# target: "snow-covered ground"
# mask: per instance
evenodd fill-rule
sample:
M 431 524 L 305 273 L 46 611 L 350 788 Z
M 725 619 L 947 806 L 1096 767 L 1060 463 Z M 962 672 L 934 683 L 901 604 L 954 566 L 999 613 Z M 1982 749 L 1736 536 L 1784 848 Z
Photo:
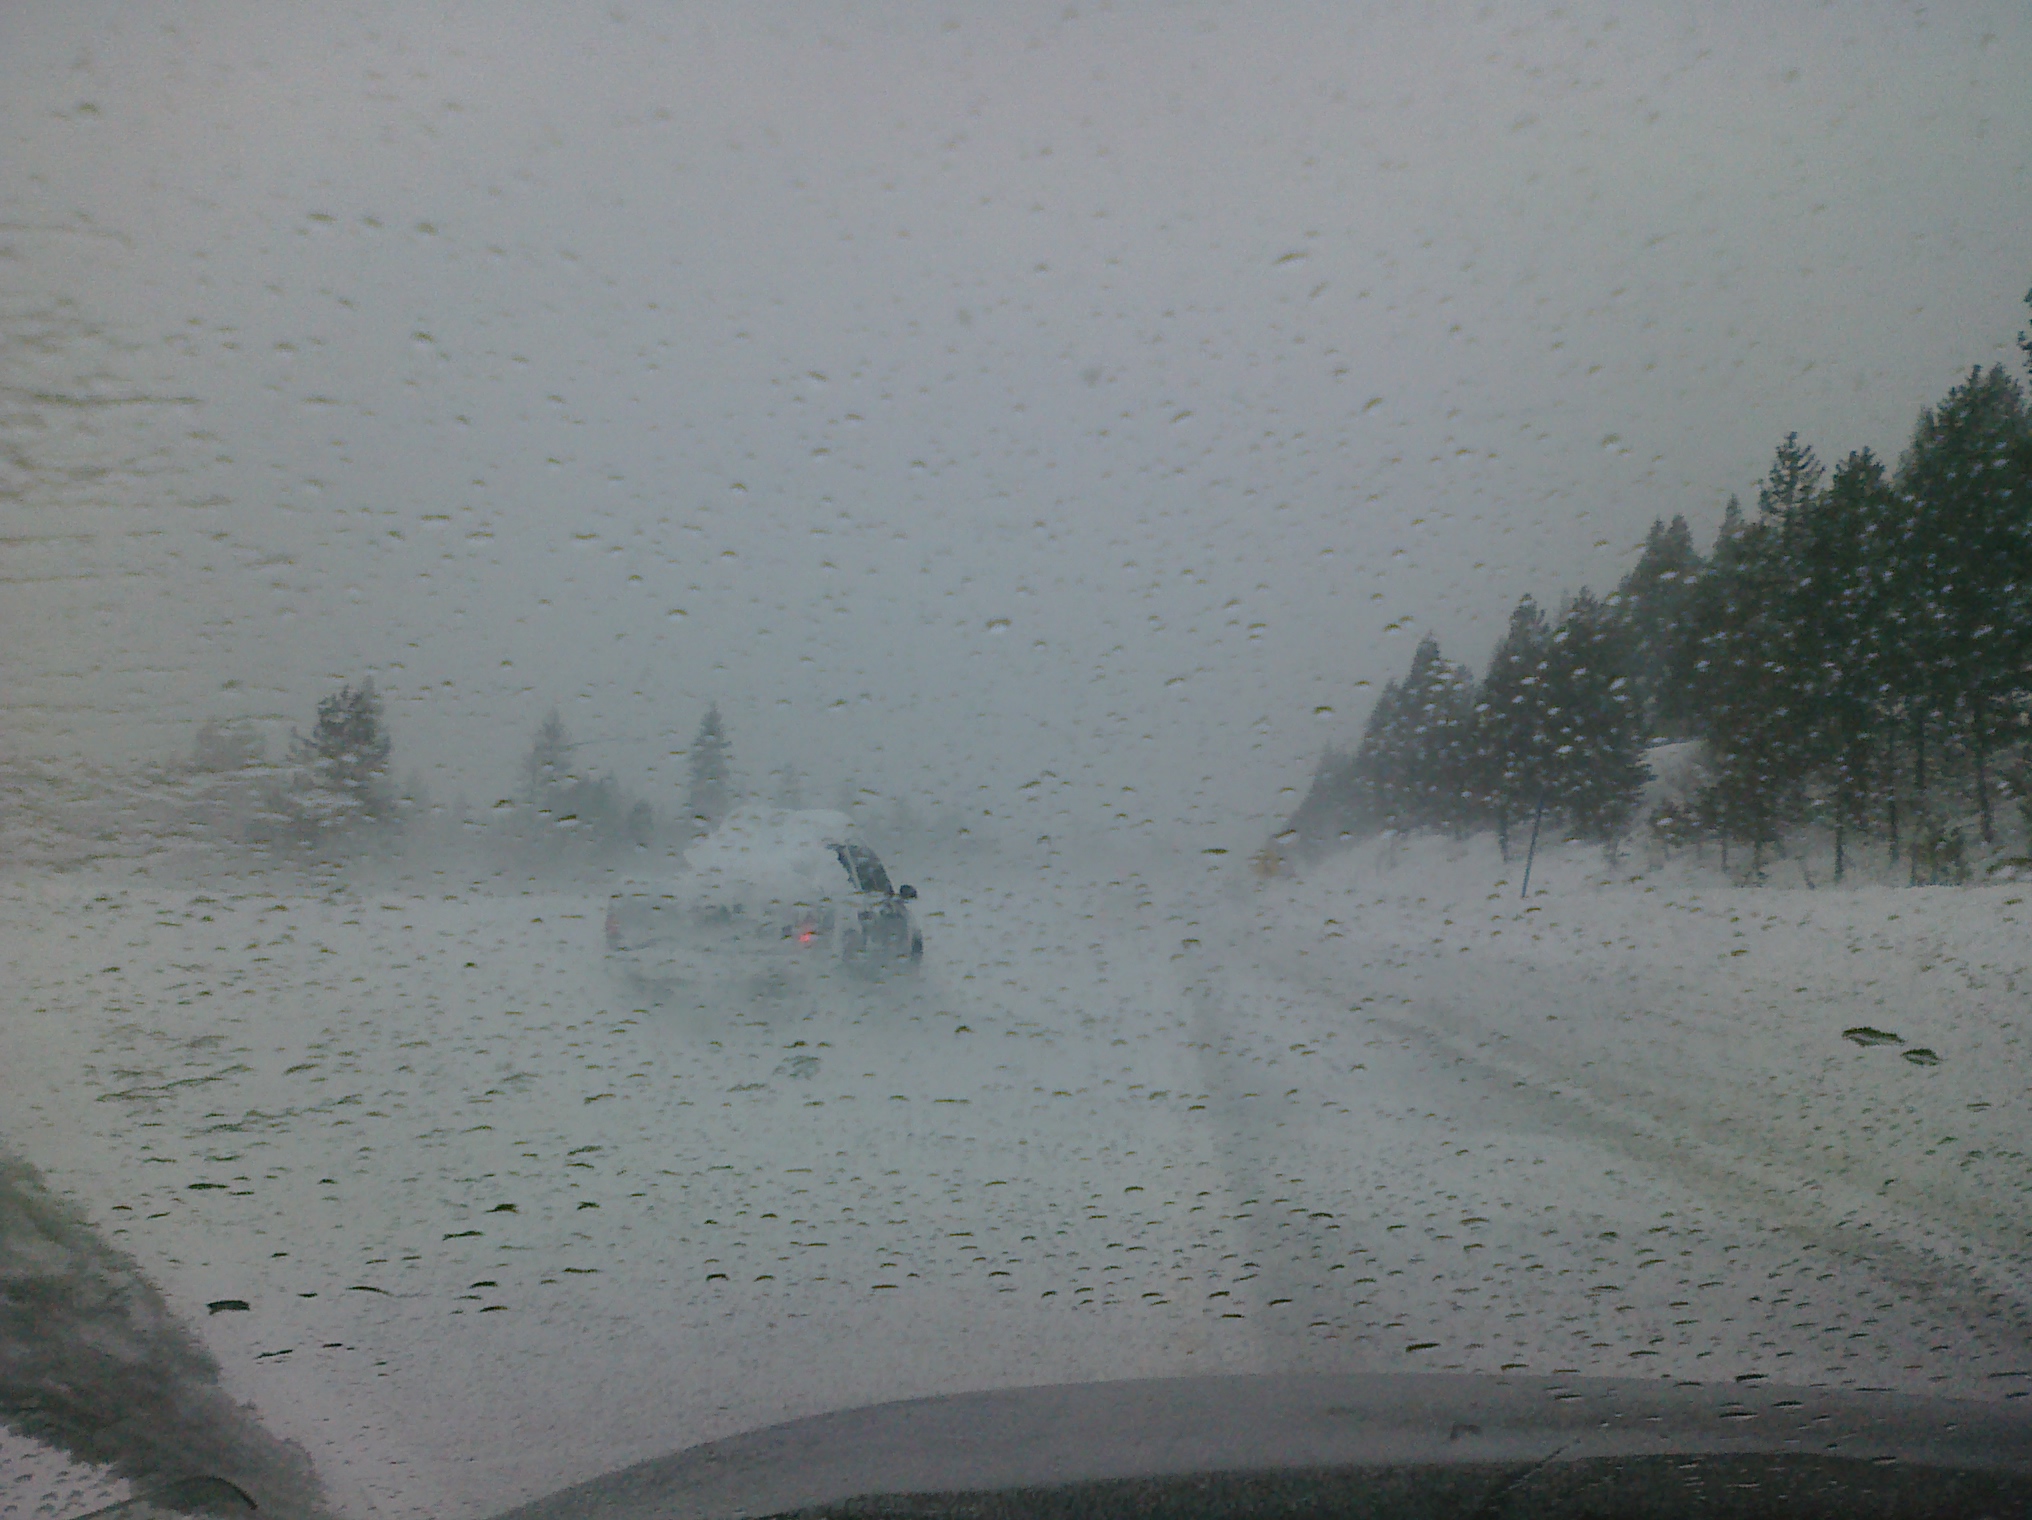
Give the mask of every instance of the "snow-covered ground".
M 1138 871 L 977 860 L 961 874 L 915 870 L 928 957 L 917 984 L 711 1006 L 651 1002 L 604 965 L 599 894 L 446 882 L 370 894 L 71 874 L 0 886 L 6 1145 L 24 1155 L 151 1275 L 220 1359 L 229 1391 L 310 1452 L 342 1513 L 476 1517 L 621 1464 L 784 1418 L 908 1395 L 1081 1379 L 1219 1371 L 1420 1368 L 1827 1382 L 2001 1399 L 2032 1387 L 2024 1270 L 2026 1057 L 2016 891 L 1757 892 L 1651 880 L 1602 886 L 1598 854 L 1542 856 L 1529 904 L 1489 851 L 1411 844 L 1390 865 L 1362 850 L 1296 881 L 1259 882 L 1200 860 Z M 1898 1033 L 1905 1046 L 1845 1043 L 1859 1024 Z
M 1322 989 L 1355 988 L 1349 1006 L 1382 1028 L 1413 1029 L 1502 1076 L 1552 1090 L 1621 1126 L 1667 1143 L 1689 1165 L 1708 1164 L 1783 1195 L 1789 1214 L 1931 1254 L 2032 1312 L 2032 951 L 2032 889 L 2017 883 L 1983 887 L 1739 889 L 1687 860 L 1661 870 L 1605 866 L 1599 852 L 1575 847 L 1541 854 L 1525 901 L 1518 864 L 1505 865 L 1487 840 L 1459 846 L 1422 840 L 1350 852 L 1298 882 L 1277 882 L 1259 895 L 1260 944 L 1290 977 Z

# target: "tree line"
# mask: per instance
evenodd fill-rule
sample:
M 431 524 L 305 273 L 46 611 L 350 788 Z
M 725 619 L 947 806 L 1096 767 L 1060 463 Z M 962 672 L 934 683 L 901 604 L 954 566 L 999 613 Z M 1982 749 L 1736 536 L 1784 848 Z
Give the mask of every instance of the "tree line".
M 1520 827 L 1541 826 L 1615 848 L 1639 821 L 1666 848 L 1711 839 L 1746 851 L 1753 876 L 1793 830 L 1813 824 L 1830 834 L 1837 879 L 1866 840 L 1908 864 L 1913 881 L 1967 880 L 1971 828 L 1986 847 L 1997 845 L 2004 805 L 2016 802 L 2020 828 L 2032 832 L 2032 420 L 2023 386 L 2001 366 L 1977 367 L 1922 414 L 1894 466 L 1861 448 L 1829 468 L 1793 433 L 1778 444 L 1751 514 L 1734 497 L 1704 554 L 1682 515 L 1654 522 L 1632 568 L 1608 597 L 1577 591 L 1550 618 L 1528 594 L 1519 602 L 1479 681 L 1427 636 L 1403 676 L 1384 687 L 1353 750 L 1328 752 L 1268 856 L 1311 854 L 1390 830 L 1494 831 L 1507 857 Z M 1648 745 L 1665 740 L 1700 741 L 1704 783 L 1638 820 Z M 2032 331 L 2019 338 L 2032 369 Z
M 371 678 L 342 685 L 318 701 L 309 731 L 292 730 L 280 760 L 272 763 L 263 735 L 247 720 L 208 718 L 197 731 L 189 769 L 197 783 L 191 821 L 209 836 L 312 857 L 351 855 L 391 846 L 432 812 L 420 776 L 398 785 L 393 779 L 394 739 L 382 699 Z M 586 763 L 583 748 L 554 708 L 540 721 L 519 763 L 516 788 L 486 809 L 484 819 L 462 818 L 463 824 L 540 859 L 598 858 L 658 844 L 681 844 L 711 831 L 748 798 L 739 781 L 729 727 L 716 703 L 708 706 L 685 753 L 684 792 L 677 806 L 664 811 L 629 791 L 614 772 Z M 963 833 L 948 819 L 922 820 L 907 798 L 892 795 L 881 813 L 870 806 L 877 798 L 842 778 L 831 805 L 861 820 L 873 835 L 896 844 L 929 832 Z M 767 799 L 774 807 L 805 808 L 804 777 L 789 763 L 771 773 Z
M 340 852 L 392 836 L 422 800 L 420 780 L 399 788 L 390 778 L 394 742 L 382 699 L 371 677 L 356 686 L 348 682 L 318 701 L 309 733 L 292 730 L 281 765 L 270 765 L 263 737 L 244 721 L 209 719 L 197 730 L 193 768 L 245 802 L 248 781 L 255 787 L 244 825 L 248 843 Z M 586 847 L 597 853 L 626 846 L 647 847 L 656 840 L 661 823 L 651 802 L 628 794 L 615 774 L 590 768 L 555 708 L 541 721 L 521 762 L 517 794 L 497 801 L 489 811 L 511 815 L 501 822 L 539 851 Z M 683 811 L 694 835 L 716 826 L 731 805 L 732 746 L 715 703 L 702 720 L 688 757 L 689 786 Z

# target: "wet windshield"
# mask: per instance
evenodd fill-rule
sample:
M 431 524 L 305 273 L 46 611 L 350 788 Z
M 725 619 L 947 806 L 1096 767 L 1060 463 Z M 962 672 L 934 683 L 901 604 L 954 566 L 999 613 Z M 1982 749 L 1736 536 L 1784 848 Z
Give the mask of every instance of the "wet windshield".
M 1143 1377 L 1340 1371 L 1899 1390 L 2010 1404 L 2032 1390 L 2026 1029 L 2032 882 L 2032 424 L 2026 415 L 2032 22 L 2018 4 L 1705 18 L 1684 7 L 918 6 L 273 9 L 224 4 L 17 8 L 0 21 L 0 354 L 0 1284 L 0 1513 L 73 1518 L 192 1472 L 335 1515 L 483 1517 L 629 1463 L 793 1418 L 917 1396 Z

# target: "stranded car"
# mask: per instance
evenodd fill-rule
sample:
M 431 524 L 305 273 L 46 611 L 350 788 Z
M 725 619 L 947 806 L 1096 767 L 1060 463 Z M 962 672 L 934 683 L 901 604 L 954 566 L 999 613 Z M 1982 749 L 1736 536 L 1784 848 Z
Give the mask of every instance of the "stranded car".
M 636 980 L 663 985 L 748 986 L 753 990 L 780 993 L 799 989 L 837 968 L 865 974 L 914 969 L 923 957 L 923 938 L 910 913 L 915 887 L 893 886 L 886 868 L 843 813 L 746 807 L 685 851 L 686 872 L 672 882 L 627 886 L 611 896 L 605 920 L 606 949 L 615 963 Z

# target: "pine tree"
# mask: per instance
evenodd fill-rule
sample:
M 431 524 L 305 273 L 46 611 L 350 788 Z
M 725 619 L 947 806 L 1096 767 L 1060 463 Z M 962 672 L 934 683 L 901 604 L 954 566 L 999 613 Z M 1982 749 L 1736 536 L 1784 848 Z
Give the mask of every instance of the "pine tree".
M 1365 830 L 1352 754 L 1328 746 L 1321 755 L 1306 793 L 1273 842 L 1280 856 L 1287 851 L 1302 858 L 1315 858 L 1332 849 L 1350 844 Z
M 1470 784 L 1487 816 L 1493 821 L 1504 858 L 1509 858 L 1512 825 L 1533 815 L 1544 793 L 1550 749 L 1545 722 L 1547 664 L 1550 634 L 1542 611 L 1528 594 L 1514 608 L 1505 634 L 1492 654 L 1486 674 L 1475 696 L 1469 751 Z
M 1696 726 L 1685 679 L 1691 663 L 1693 597 L 1704 565 L 1684 516 L 1675 515 L 1669 523 L 1654 519 L 1636 564 L 1621 582 L 1613 599 L 1630 630 L 1630 676 L 1648 733 L 1661 738 L 1685 738 Z
M 577 746 L 554 708 L 538 727 L 522 763 L 525 793 L 533 811 L 531 841 L 543 855 L 555 858 L 566 850 L 600 852 L 622 846 L 646 847 L 654 839 L 654 812 L 648 802 L 630 799 L 615 776 L 591 774 L 576 761 Z
M 1760 519 L 1783 529 L 1800 513 L 1810 508 L 1819 490 L 1825 471 L 1810 446 L 1801 443 L 1796 432 L 1787 434 L 1777 447 L 1772 465 L 1759 492 Z
M 1399 681 L 1388 680 L 1371 705 L 1361 737 L 1348 763 L 1348 809 L 1358 836 L 1405 824 L 1402 786 L 1406 765 L 1406 704 Z
M 1458 834 L 1473 823 L 1478 805 L 1471 747 L 1474 732 L 1473 681 L 1465 667 L 1446 661 L 1435 638 L 1428 634 L 1417 647 L 1404 679 L 1388 681 L 1371 706 L 1360 741 L 1353 751 L 1324 750 L 1306 794 L 1273 841 L 1279 850 L 1311 858 L 1379 831 L 1442 828 Z
M 1429 634 L 1422 639 L 1397 695 L 1398 752 L 1395 758 L 1394 801 L 1401 826 L 1444 829 L 1457 835 L 1465 831 L 1475 814 L 1470 758 L 1475 686 L 1466 667 L 1445 660 L 1436 638 Z
M 1831 484 L 1790 516 L 1784 534 L 1783 560 L 1789 577 L 1787 621 L 1792 625 L 1801 731 L 1811 767 L 1832 790 L 1836 880 L 1845 875 L 1847 833 L 1864 819 L 1883 722 L 1881 695 L 1886 685 L 1878 554 L 1892 498 L 1883 467 L 1867 449 L 1850 454 L 1835 470 Z
M 558 793 L 573 779 L 573 756 L 575 748 L 557 710 L 553 708 L 539 727 L 523 763 L 526 796 L 538 809 L 552 809 Z
M 370 677 L 357 688 L 347 685 L 318 703 L 316 722 L 309 737 L 292 733 L 291 758 L 300 769 L 300 782 L 291 811 L 300 831 L 312 836 L 334 832 L 354 823 L 376 821 L 388 815 L 391 805 L 383 782 L 393 744 L 383 725 L 381 701 Z
M 1472 712 L 1472 685 L 1464 669 L 1445 660 L 1436 639 L 1429 634 L 1419 641 L 1404 679 L 1387 683 L 1373 704 L 1361 740 L 1348 764 L 1346 811 L 1357 833 L 1434 827 L 1459 828 L 1467 820 L 1467 751 Z
M 1572 834 L 1614 846 L 1627 830 L 1646 774 L 1643 764 L 1644 728 L 1640 704 L 1629 676 L 1628 633 L 1617 614 L 1584 588 L 1571 600 L 1548 647 L 1544 664 L 1547 699 L 1543 711 L 1543 733 L 1551 748 L 1543 760 L 1547 806 L 1556 807 Z
M 1761 871 L 1764 849 L 1778 840 L 1784 823 L 1798 815 L 1815 757 L 1810 730 L 1814 678 L 1796 619 L 1798 566 L 1789 560 L 1790 548 L 1815 509 L 1824 469 L 1795 433 L 1780 442 L 1760 494 L 1758 519 L 1747 522 L 1732 497 L 1693 607 L 1696 654 L 1689 690 L 1699 713 L 1713 779 L 1702 809 L 1722 837 L 1744 840 L 1753 846 L 1753 873 Z
M 2018 336 L 2018 346 L 2025 357 L 2028 380 L 2032 380 L 2032 324 Z M 2028 291 L 2024 301 L 2027 306 L 2032 308 L 2032 291 Z
M 1936 407 L 1921 412 L 1911 445 L 1899 464 L 1896 484 L 1905 512 L 1897 578 L 1906 634 L 1913 644 L 1908 697 L 1915 726 L 1915 768 L 1929 718 L 1954 721 L 1972 757 L 1984 841 L 1994 839 L 1988 768 L 2000 725 L 2024 687 L 2028 647 L 2022 614 L 2032 606 L 2032 545 L 2027 529 L 2027 483 L 2021 462 L 2032 426 L 2020 387 L 2000 366 L 1975 370 Z
M 688 758 L 689 786 L 687 798 L 687 811 L 695 831 L 703 833 L 717 827 L 730 810 L 732 796 L 732 749 L 719 709 L 714 702 L 703 718 L 695 735 Z

